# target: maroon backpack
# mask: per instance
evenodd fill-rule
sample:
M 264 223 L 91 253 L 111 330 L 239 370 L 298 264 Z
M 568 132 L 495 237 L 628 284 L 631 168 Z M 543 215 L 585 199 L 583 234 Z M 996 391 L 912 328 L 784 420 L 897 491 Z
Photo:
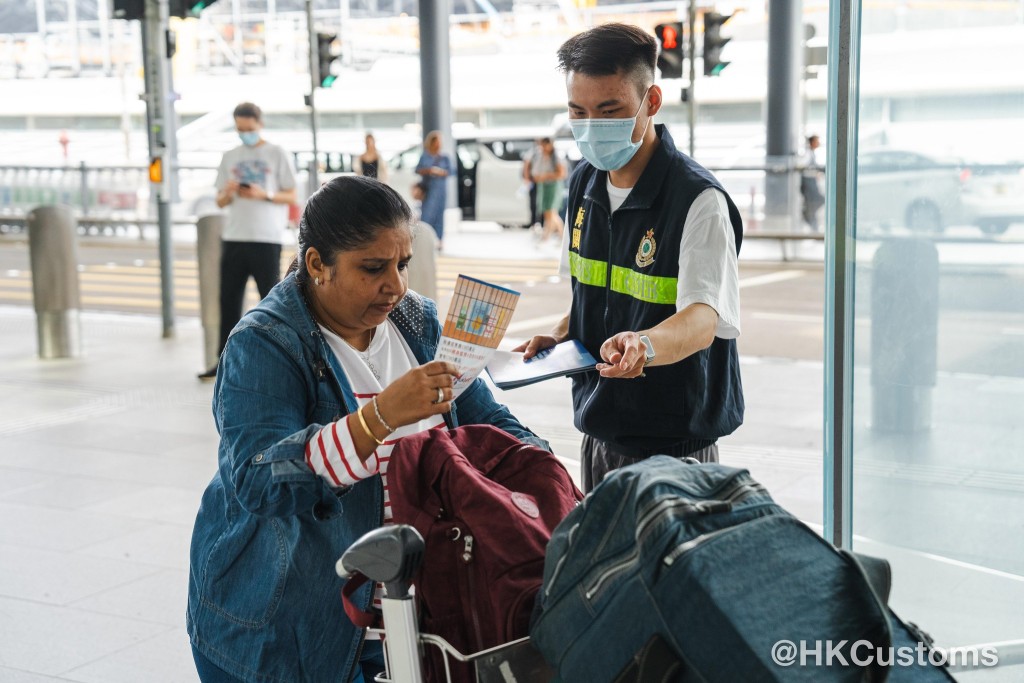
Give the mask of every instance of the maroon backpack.
M 413 579 L 422 632 L 442 636 L 465 655 L 528 636 L 530 616 L 542 580 L 545 551 L 553 529 L 583 498 L 563 464 L 552 454 L 538 447 L 523 443 L 498 428 L 486 425 L 470 425 L 453 430 L 435 429 L 404 438 L 394 448 L 387 473 L 394 523 L 414 525 L 426 541 L 422 569 Z M 425 669 L 429 680 L 443 680 L 443 666 L 435 648 L 428 648 Z M 475 681 L 469 665 L 452 667 L 452 681 Z

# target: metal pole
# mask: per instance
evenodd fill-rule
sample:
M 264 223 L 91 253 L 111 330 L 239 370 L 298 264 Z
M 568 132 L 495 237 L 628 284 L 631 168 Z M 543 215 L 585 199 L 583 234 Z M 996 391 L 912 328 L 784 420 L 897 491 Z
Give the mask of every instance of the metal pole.
M 102 1 L 97 3 L 97 8 L 101 46 L 103 70 L 104 75 L 108 77 L 112 75 L 112 66 L 110 36 L 110 19 L 109 14 L 110 8 L 107 2 Z
M 352 33 L 350 24 L 351 14 L 350 0 L 340 0 L 339 12 L 340 18 L 340 22 L 339 39 L 343 48 L 341 56 L 342 64 L 350 67 L 355 52 L 351 48 L 351 37 Z
M 46 19 L 45 0 L 36 0 L 35 4 L 36 8 L 37 30 L 41 41 L 45 42 L 45 36 L 47 29 Z
M 852 461 L 854 269 L 856 254 L 852 247 L 855 237 L 856 176 L 855 167 L 857 152 L 860 32 L 859 3 L 845 2 L 830 3 L 830 38 L 828 46 L 829 92 L 828 97 L 828 137 L 826 225 L 825 280 L 827 289 L 825 303 L 826 345 L 824 351 L 825 420 L 824 429 L 824 537 L 839 547 L 852 548 L 852 518 L 853 472 Z
M 79 183 L 80 195 L 79 199 L 83 217 L 87 217 L 92 205 L 89 196 L 89 188 L 86 161 L 81 161 L 79 165 Z
M 695 90 L 696 70 L 695 66 L 696 50 L 696 0 L 690 0 L 688 13 L 689 36 L 688 41 L 689 63 L 689 88 L 688 97 L 689 109 L 688 113 L 689 119 L 689 154 L 692 159 L 695 155 L 695 128 L 697 119 Z
M 765 181 L 765 228 L 780 230 L 799 228 L 799 204 L 797 154 L 800 69 L 802 62 L 802 9 L 800 0 L 769 0 L 768 65 L 766 165 L 777 170 L 768 170 Z
M 314 21 L 312 0 L 305 0 L 305 6 L 307 22 L 309 46 L 309 54 L 310 92 L 307 98 L 307 103 L 310 109 L 313 161 L 310 165 L 310 171 L 309 184 L 311 191 L 316 189 L 319 185 L 317 177 L 318 167 L 318 125 L 317 112 L 315 104 L 315 95 L 321 82 L 321 78 L 319 73 L 318 44 Z
M 77 20 L 77 0 L 68 0 L 67 5 L 67 11 L 70 54 L 70 65 L 71 71 L 74 76 L 79 76 L 81 69 L 81 58 L 79 46 L 79 42 Z
M 215 367 L 218 362 L 220 347 L 220 264 L 222 248 L 221 238 L 222 234 L 223 216 L 218 213 L 199 218 L 197 222 L 197 239 L 196 252 L 198 272 L 200 303 L 200 315 L 204 336 L 204 368 Z
M 80 309 L 77 245 L 77 223 L 70 207 L 59 205 L 35 207 L 27 217 L 34 308 L 37 316 L 37 339 L 39 356 L 44 359 L 77 357 L 81 354 Z
M 173 106 L 169 84 L 170 65 L 167 53 L 168 43 L 169 9 L 168 0 L 146 0 L 142 34 L 146 91 L 144 97 L 147 104 L 147 116 L 151 169 L 156 168 L 160 177 L 152 178 L 151 189 L 157 196 L 157 214 L 159 233 L 159 245 L 163 338 L 174 337 L 173 287 L 173 274 L 170 201 L 172 197 L 169 136 L 174 136 L 173 117 L 168 110 Z
M 454 156 L 455 147 L 451 128 L 452 120 L 449 33 L 449 0 L 419 0 L 421 93 L 423 134 L 435 130 L 440 131 L 443 149 Z M 448 207 L 457 206 L 457 192 L 452 191 L 457 174 L 453 173 L 449 178 Z
M 242 36 L 242 28 L 243 28 L 240 4 L 239 0 L 232 0 L 231 8 L 232 14 L 233 33 L 232 48 L 237 59 L 238 70 L 239 74 L 245 74 L 245 69 L 244 46 Z

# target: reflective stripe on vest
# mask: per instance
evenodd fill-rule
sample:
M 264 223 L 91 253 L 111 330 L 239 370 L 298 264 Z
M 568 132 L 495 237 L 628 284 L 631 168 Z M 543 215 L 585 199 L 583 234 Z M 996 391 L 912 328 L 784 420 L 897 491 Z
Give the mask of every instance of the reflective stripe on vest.
M 646 275 L 621 266 L 612 266 L 610 287 L 613 292 L 630 296 L 643 302 L 671 305 L 675 304 L 678 278 Z M 569 251 L 570 274 L 582 284 L 603 287 L 607 284 L 608 263 L 583 257 L 576 252 Z

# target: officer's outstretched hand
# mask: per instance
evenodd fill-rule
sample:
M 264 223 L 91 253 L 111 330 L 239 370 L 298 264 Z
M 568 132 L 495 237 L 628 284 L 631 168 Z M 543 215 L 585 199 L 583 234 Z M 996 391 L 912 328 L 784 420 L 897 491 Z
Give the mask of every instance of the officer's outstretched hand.
M 542 351 L 558 344 L 556 338 L 550 335 L 536 335 L 528 341 L 512 349 L 515 352 L 524 352 L 524 361 L 528 360 Z
M 638 333 L 631 331 L 618 333 L 604 342 L 600 349 L 600 356 L 604 362 L 595 366 L 601 376 L 612 378 L 635 378 L 643 375 L 646 356 L 646 350 L 640 341 Z

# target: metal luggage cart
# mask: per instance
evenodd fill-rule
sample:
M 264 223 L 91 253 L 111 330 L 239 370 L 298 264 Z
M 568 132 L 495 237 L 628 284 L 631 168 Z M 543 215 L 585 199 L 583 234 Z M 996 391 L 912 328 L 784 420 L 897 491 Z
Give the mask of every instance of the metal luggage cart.
M 554 679 L 554 672 L 526 637 L 471 654 L 463 654 L 440 636 L 419 633 L 414 600 L 409 591 L 411 580 L 423 560 L 424 541 L 415 528 L 407 525 L 394 525 L 376 529 L 364 535 L 346 551 L 336 564 L 337 574 L 347 579 L 358 573 L 385 585 L 387 597 L 382 600 L 383 629 L 368 629 L 383 636 L 386 670 L 374 679 L 379 683 L 423 683 L 422 655 L 426 647 L 438 648 L 443 658 L 446 680 L 451 682 L 451 661 L 473 664 L 478 683 L 503 683 L 516 680 L 543 683 Z

